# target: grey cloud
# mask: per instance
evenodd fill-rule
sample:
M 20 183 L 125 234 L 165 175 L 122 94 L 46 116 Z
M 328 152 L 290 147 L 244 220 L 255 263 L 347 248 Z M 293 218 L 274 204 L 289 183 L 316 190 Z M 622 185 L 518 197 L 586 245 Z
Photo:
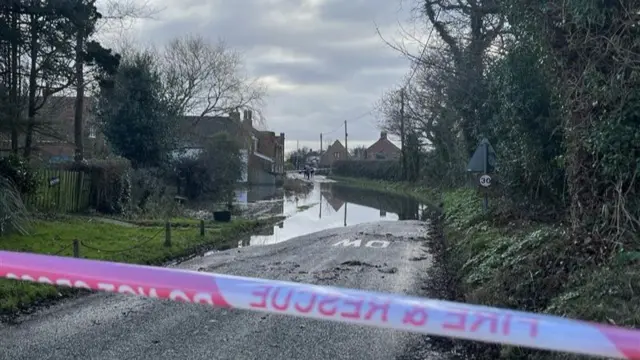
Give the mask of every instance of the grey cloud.
M 378 0 L 328 0 L 323 3 L 321 7 L 321 13 L 323 18 L 338 21 L 365 23 L 371 24 L 374 19 L 386 22 L 390 21 L 394 22 L 398 15 L 402 15 L 403 9 L 400 1 Z
M 253 76 L 275 76 L 288 83 L 326 87 L 330 90 L 320 95 L 302 91 L 269 94 L 266 112 L 268 125 L 275 132 L 286 131 L 288 139 L 315 140 L 321 131 L 330 131 L 347 119 L 355 117 L 368 110 L 384 91 L 401 80 L 403 73 L 397 69 L 408 69 L 407 62 L 380 42 L 372 45 L 365 42 L 376 35 L 374 22 L 381 27 L 391 27 L 409 17 L 408 10 L 400 7 L 400 0 L 326 0 L 320 3 L 318 10 L 319 21 L 306 21 L 301 24 L 293 20 L 284 24 L 270 23 L 267 18 L 270 11 L 276 11 L 283 17 L 298 10 L 304 0 L 211 0 L 210 20 L 201 10 L 197 18 L 169 20 L 172 11 L 188 12 L 191 6 L 202 7 L 202 0 L 165 0 L 167 19 L 158 21 L 143 29 L 140 35 L 144 40 L 151 40 L 159 44 L 186 33 L 198 33 L 214 41 L 221 37 L 231 46 L 242 50 L 246 55 L 247 64 Z M 267 61 L 260 56 L 260 49 L 281 48 L 314 60 L 310 63 L 299 63 Z M 349 130 L 351 138 L 360 140 L 375 139 L 380 133 L 374 126 L 377 122 L 373 115 L 362 119 Z M 351 46 L 339 45 L 347 41 L 355 45 Z
M 323 85 L 338 82 L 342 80 L 344 74 L 340 71 L 336 71 L 327 66 L 316 64 L 292 63 L 269 63 L 265 64 L 260 64 L 255 66 L 256 71 L 266 74 L 272 74 L 277 75 L 287 82 L 292 82 L 300 84 L 319 84 Z

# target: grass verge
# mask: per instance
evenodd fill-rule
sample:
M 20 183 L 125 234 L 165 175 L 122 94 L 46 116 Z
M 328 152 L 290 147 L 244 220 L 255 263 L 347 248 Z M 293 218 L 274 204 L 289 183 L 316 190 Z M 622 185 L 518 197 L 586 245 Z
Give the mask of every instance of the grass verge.
M 226 223 L 209 223 L 205 230 L 205 237 L 200 236 L 198 225 L 172 228 L 171 246 L 166 248 L 164 227 L 150 226 L 124 226 L 112 223 L 101 222 L 88 218 L 70 218 L 56 221 L 36 221 L 29 236 L 12 235 L 0 238 L 0 250 L 29 252 L 65 256 L 73 256 L 72 244 L 74 239 L 80 240 L 80 257 L 84 258 L 137 264 L 156 265 L 164 263 L 170 260 L 185 257 L 197 252 L 215 247 L 237 239 L 241 235 L 272 223 L 272 219 L 260 220 L 249 220 L 239 219 Z M 34 283 L 0 279 L 0 315 L 7 316 L 76 292 L 75 290 Z
M 176 217 L 169 220 L 171 227 L 176 228 L 181 228 L 200 227 L 201 220 L 197 219 L 182 217 Z M 165 226 L 166 222 L 164 219 L 139 219 L 137 220 L 129 220 L 130 223 L 140 226 L 149 227 L 161 227 Z M 219 223 L 211 221 L 204 221 L 205 228 L 213 228 L 217 227 Z
M 496 226 L 490 215 L 484 215 L 481 210 L 481 199 L 473 189 L 463 189 L 444 193 L 446 257 L 447 265 L 452 268 L 458 288 L 458 301 L 544 313 L 621 326 L 636 327 L 640 326 L 640 271 L 638 267 L 639 251 L 624 251 L 611 258 L 608 264 L 595 266 L 571 251 L 571 241 L 568 229 L 561 224 L 551 224 L 528 222 L 513 222 Z M 581 359 L 585 357 L 549 352 L 525 350 L 520 348 L 476 346 L 472 352 L 505 359 L 556 360 Z
M 428 203 L 440 203 L 440 198 L 439 191 L 420 184 L 405 182 L 393 182 L 374 180 L 359 178 L 342 177 L 333 175 L 328 178 L 339 182 L 342 185 L 375 190 L 391 194 L 416 198 Z
M 450 278 L 451 290 L 449 300 L 562 316 L 584 320 L 636 328 L 640 325 L 640 248 L 628 248 L 612 256 L 607 264 L 596 266 L 571 251 L 573 245 L 567 227 L 560 223 L 542 223 L 523 221 L 496 221 L 497 217 L 482 212 L 481 198 L 475 189 L 457 189 L 444 191 L 438 196 L 432 190 L 407 184 L 334 177 L 332 178 L 346 184 L 398 194 L 410 195 L 425 198 L 441 198 L 444 212 L 436 224 L 442 236 L 436 256 Z M 462 341 L 454 341 L 458 348 L 464 349 L 466 359 L 551 360 L 585 359 L 581 356 Z

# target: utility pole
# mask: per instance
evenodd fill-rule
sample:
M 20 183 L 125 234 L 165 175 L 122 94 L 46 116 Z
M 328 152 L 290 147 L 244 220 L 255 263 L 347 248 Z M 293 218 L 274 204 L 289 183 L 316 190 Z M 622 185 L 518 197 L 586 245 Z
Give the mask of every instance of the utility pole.
M 348 144 L 347 140 L 348 136 L 347 129 L 347 122 L 345 119 L 344 123 L 345 135 L 345 143 L 346 157 L 349 158 Z
M 296 165 L 296 170 L 299 170 L 300 159 L 299 158 L 300 154 L 299 149 L 299 140 L 297 140 L 297 144 L 296 157 L 296 162 L 295 167 Z
M 400 122 L 401 144 L 402 168 L 402 180 L 406 180 L 407 170 L 406 152 L 405 145 L 405 118 L 404 114 L 405 92 L 404 86 L 400 91 Z
M 323 136 L 321 132 L 320 134 L 320 155 L 322 155 L 323 149 Z

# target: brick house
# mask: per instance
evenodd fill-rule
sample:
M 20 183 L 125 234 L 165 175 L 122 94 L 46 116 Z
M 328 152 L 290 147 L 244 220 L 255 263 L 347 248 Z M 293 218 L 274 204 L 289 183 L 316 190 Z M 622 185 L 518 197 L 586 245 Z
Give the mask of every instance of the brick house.
M 333 144 L 328 147 L 326 151 L 321 154 L 319 164 L 322 167 L 330 167 L 334 161 L 341 160 L 347 160 L 348 156 L 346 148 L 345 148 L 338 139 Z
M 364 159 L 369 160 L 392 160 L 399 159 L 401 155 L 401 149 L 399 148 L 389 140 L 387 136 L 387 132 L 382 131 L 379 138 L 376 142 L 366 149 L 364 156 Z
M 185 116 L 180 119 L 181 129 L 181 136 L 185 141 L 184 148 L 193 149 L 201 149 L 205 141 L 216 133 L 225 132 L 236 138 L 240 146 L 245 168 L 240 182 L 256 185 L 261 184 L 275 184 L 276 176 L 284 174 L 284 132 L 277 137 L 274 132 L 256 130 L 253 126 L 251 110 L 244 110 L 242 120 L 239 112 L 233 112 L 227 116 L 206 116 L 202 117 L 192 116 Z
M 33 157 L 49 163 L 73 160 L 75 153 L 74 122 L 75 108 L 75 97 L 54 96 L 49 98 L 43 107 L 39 109 L 36 118 L 37 125 L 33 135 Z M 95 98 L 85 97 L 84 102 L 83 126 L 84 134 L 84 158 L 100 157 L 108 154 L 108 147 L 103 135 L 98 129 L 93 112 Z M 11 150 L 11 133 L 0 133 L 0 149 L 4 155 Z M 26 135 L 22 131 L 19 135 L 19 147 L 22 154 Z

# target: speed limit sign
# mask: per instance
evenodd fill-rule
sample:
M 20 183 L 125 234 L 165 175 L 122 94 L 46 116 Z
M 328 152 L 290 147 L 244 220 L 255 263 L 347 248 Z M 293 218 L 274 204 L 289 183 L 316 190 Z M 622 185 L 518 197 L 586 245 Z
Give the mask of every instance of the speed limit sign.
M 485 174 L 481 176 L 479 181 L 481 186 L 485 187 L 489 187 L 491 184 L 491 178 L 490 176 Z

